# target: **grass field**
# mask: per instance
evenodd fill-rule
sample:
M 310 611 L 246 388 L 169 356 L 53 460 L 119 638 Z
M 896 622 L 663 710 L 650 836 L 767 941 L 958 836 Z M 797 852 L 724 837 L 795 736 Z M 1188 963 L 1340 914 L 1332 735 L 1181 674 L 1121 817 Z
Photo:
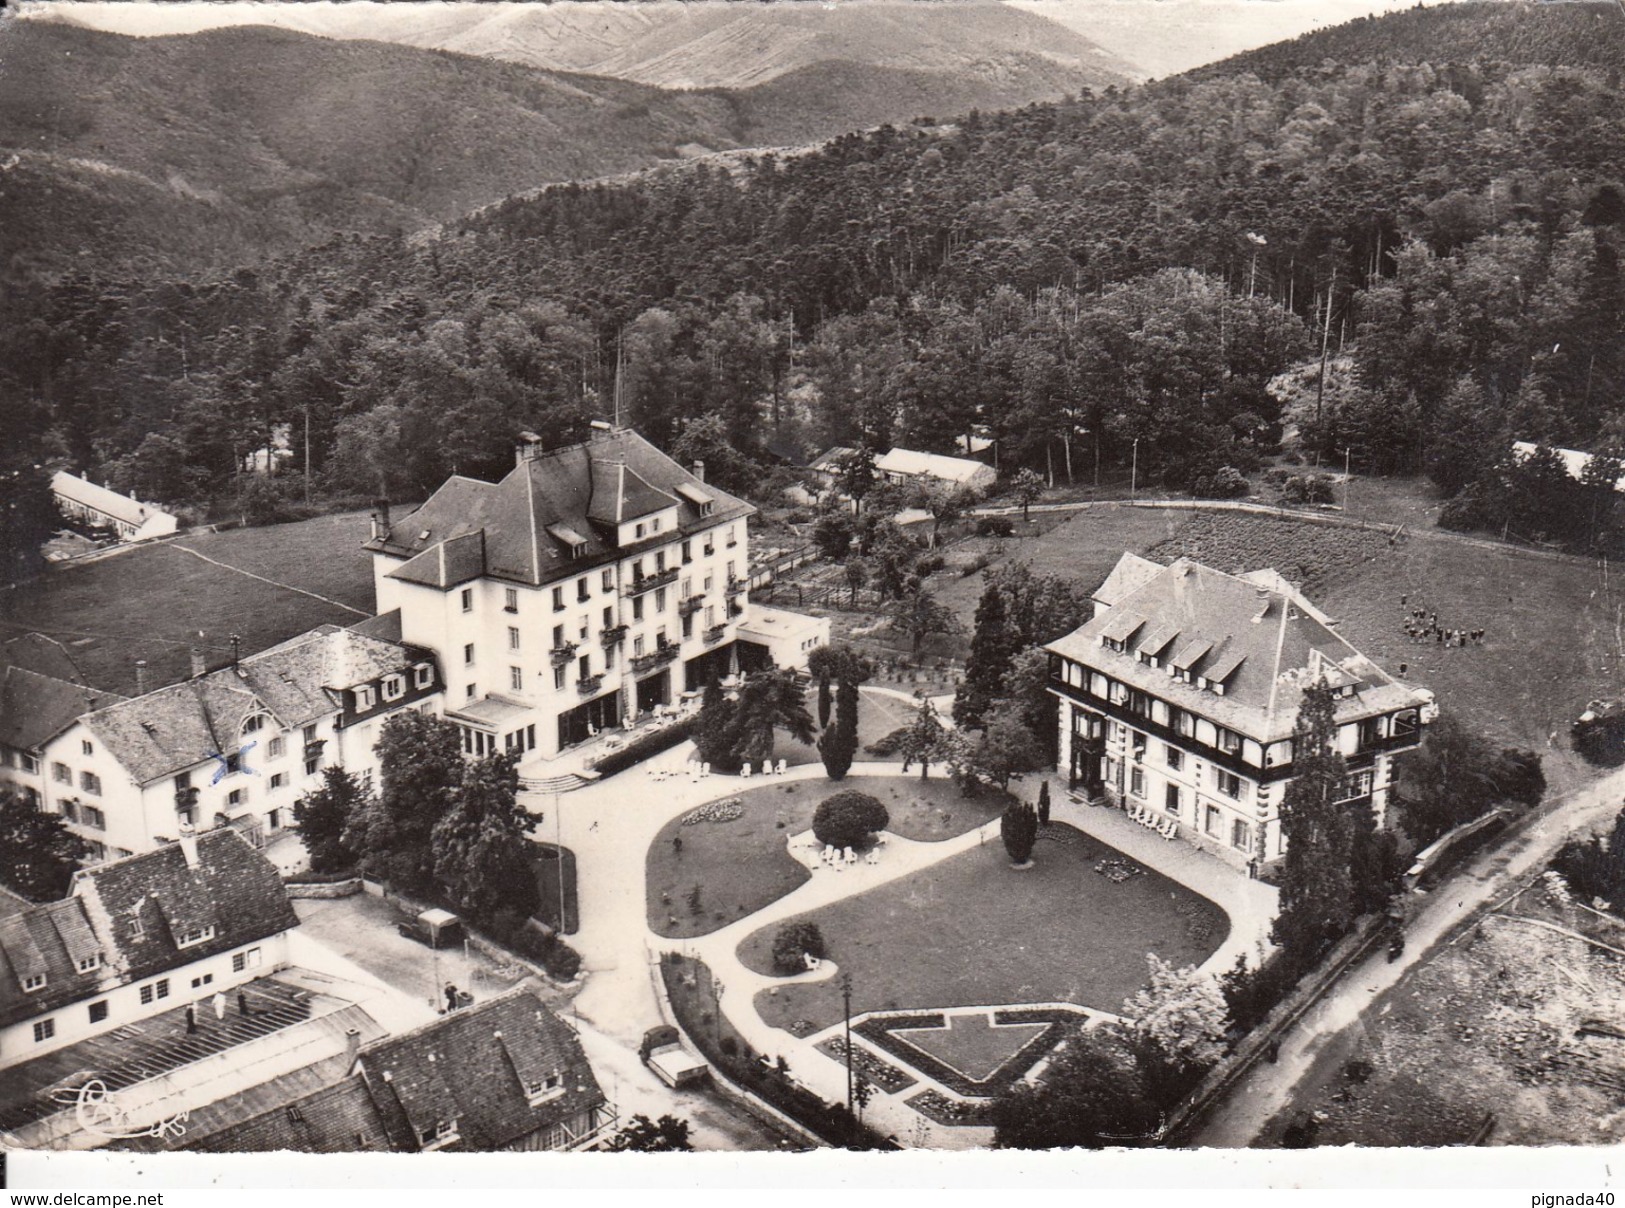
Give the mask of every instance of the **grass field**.
M 914 874 L 803 916 L 820 927 L 831 959 L 853 979 L 853 1013 L 875 1010 L 931 1010 L 967 1006 L 1067 1002 L 1116 1014 L 1148 978 L 1147 952 L 1182 965 L 1201 962 L 1225 940 L 1229 921 L 1217 906 L 1149 869 L 1118 883 L 1094 871 L 1097 862 L 1120 853 L 1081 832 L 1057 824 L 1053 829 L 1069 841 L 1039 843 L 1032 869 L 1016 872 L 996 839 Z M 842 1018 L 841 986 L 832 980 L 775 987 L 757 995 L 756 1007 L 766 1021 L 783 1029 L 803 1019 L 820 1029 Z M 751 934 L 739 947 L 740 960 L 756 972 L 772 973 L 771 942 L 781 923 Z
M 745 809 L 740 818 L 683 826 L 681 817 L 669 821 L 652 843 L 647 856 L 647 908 L 650 927 L 663 937 L 684 938 L 709 933 L 765 907 L 809 880 L 810 872 L 789 855 L 785 842 L 792 835 L 810 828 L 816 805 L 839 790 L 851 789 L 871 794 L 883 802 L 890 815 L 889 831 L 910 839 L 935 842 L 966 832 L 1000 813 L 1004 799 L 990 791 L 968 800 L 946 781 L 851 776 L 838 784 L 825 781 L 780 783 L 744 790 L 734 797 Z M 700 911 L 692 911 L 689 897 L 698 887 Z M 681 838 L 680 852 L 672 843 Z
M 146 659 L 150 688 L 184 679 L 190 672 L 189 645 L 201 644 L 210 667 L 224 665 L 230 657 L 230 635 L 239 635 L 246 655 L 328 622 L 346 626 L 373 614 L 371 559 L 360 547 L 368 532 L 367 514 L 357 512 L 289 524 L 184 537 L 158 545 L 138 547 L 93 562 L 52 569 L 34 582 L 0 596 L 0 633 L 7 637 L 34 629 L 62 641 L 88 681 L 108 691 L 136 693 L 135 660 Z
M 573 934 L 579 929 L 579 919 L 576 860 L 573 850 L 537 840 L 532 864 L 539 896 L 539 905 L 534 917 L 566 935 Z

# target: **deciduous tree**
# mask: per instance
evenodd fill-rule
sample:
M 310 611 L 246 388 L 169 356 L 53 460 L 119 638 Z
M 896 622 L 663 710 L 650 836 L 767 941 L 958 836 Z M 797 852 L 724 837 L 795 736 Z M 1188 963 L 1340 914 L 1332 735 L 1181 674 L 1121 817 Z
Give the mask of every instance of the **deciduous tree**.
M 531 861 L 534 849 L 527 839 L 536 821 L 517 804 L 518 778 L 516 753 L 506 752 L 466 762 L 449 807 L 430 832 L 436 879 L 465 913 L 477 920 L 487 920 L 503 909 L 528 917 L 537 909 L 539 892 Z
M 20 792 L 8 786 L 0 786 L 0 884 L 35 902 L 53 901 L 66 896 L 74 873 L 89 850 L 88 844 L 68 829 L 61 815 L 44 812 Z
M 340 766 L 331 765 L 323 769 L 321 785 L 303 794 L 293 805 L 295 827 L 308 852 L 311 870 L 318 873 L 333 872 L 352 867 L 358 854 L 345 844 L 345 835 L 353 815 L 368 806 L 365 794 L 356 778 Z

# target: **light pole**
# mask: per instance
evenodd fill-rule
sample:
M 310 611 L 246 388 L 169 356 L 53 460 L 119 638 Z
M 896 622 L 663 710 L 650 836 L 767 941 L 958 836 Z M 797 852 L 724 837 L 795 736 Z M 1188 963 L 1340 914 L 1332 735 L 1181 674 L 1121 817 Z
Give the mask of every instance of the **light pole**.
M 1137 450 L 1141 438 L 1138 437 L 1133 440 L 1131 468 L 1131 502 L 1135 500 L 1137 491 Z
M 851 1026 L 851 1003 L 852 981 L 850 973 L 843 971 L 840 984 L 843 998 L 845 1027 L 845 1055 L 847 1090 L 847 1104 L 849 1115 L 853 1113 L 853 1084 Z
M 1349 501 L 1351 484 L 1350 467 L 1350 458 L 1351 452 L 1350 448 L 1345 447 L 1345 484 L 1343 509 L 1345 514 L 1349 514 Z

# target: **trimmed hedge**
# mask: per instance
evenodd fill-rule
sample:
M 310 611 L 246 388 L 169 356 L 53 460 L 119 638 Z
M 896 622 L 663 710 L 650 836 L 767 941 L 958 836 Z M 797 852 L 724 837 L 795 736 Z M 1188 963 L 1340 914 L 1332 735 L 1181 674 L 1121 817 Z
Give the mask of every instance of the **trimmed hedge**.
M 1021 1047 L 985 1080 L 977 1081 L 893 1033 L 898 1029 L 943 1028 L 947 1022 L 944 1014 L 891 1015 L 866 1019 L 854 1030 L 883 1050 L 964 1097 L 992 1098 L 1020 1081 L 1034 1063 L 1019 1058 L 1035 1050 L 1048 1052 L 1078 1020 L 1078 1016 L 1052 1009 L 1037 1008 L 994 1013 L 995 1021 L 1002 1023 L 1036 1022 L 1048 1024 L 1044 1031 Z
M 703 961 L 686 959 L 679 954 L 667 953 L 661 956 L 661 970 L 672 1010 L 684 1032 L 706 1060 L 726 1074 L 730 1081 L 754 1094 L 830 1144 L 853 1149 L 894 1149 L 899 1147 L 868 1126 L 859 1124 L 843 1105 L 830 1103 L 789 1078 L 772 1065 L 764 1065 L 760 1057 L 733 1035 L 724 1035 L 719 1041 L 715 1025 L 693 1014 L 695 1003 L 676 975 L 679 969 L 691 963 L 697 974 L 709 981 L 711 973 Z
M 643 735 L 622 748 L 599 759 L 592 768 L 601 777 L 610 776 L 633 766 L 690 738 L 697 719 L 689 717 Z

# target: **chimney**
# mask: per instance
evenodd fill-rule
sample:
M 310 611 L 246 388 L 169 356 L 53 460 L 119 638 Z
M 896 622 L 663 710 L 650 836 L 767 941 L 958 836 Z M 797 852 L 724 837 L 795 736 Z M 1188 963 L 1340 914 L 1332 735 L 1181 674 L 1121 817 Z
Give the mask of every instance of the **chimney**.
M 148 693 L 147 670 L 147 662 L 143 659 L 137 659 L 135 663 L 135 672 L 138 696 L 143 696 Z
M 697 459 L 693 462 L 691 472 L 696 479 L 703 484 L 706 480 L 706 469 L 704 460 Z
M 179 836 L 178 843 L 182 851 L 188 869 L 197 869 L 199 864 L 197 841 L 195 828 L 190 825 L 182 825 L 179 829 Z
M 347 1064 L 352 1066 L 360 1048 L 361 1036 L 359 1030 L 354 1028 L 346 1029 L 345 1037 L 346 1045 L 345 1055 Z
M 536 433 L 529 431 L 524 431 L 519 434 L 519 441 L 516 447 L 516 466 L 522 466 L 526 461 L 535 459 L 541 451 L 542 438 Z
M 391 523 L 390 502 L 384 498 L 377 498 L 372 502 L 371 533 L 373 539 L 383 540 L 389 537 L 391 529 Z
M 239 635 L 233 634 L 230 636 L 231 656 L 231 664 L 233 668 L 237 668 L 240 658 L 240 648 L 241 640 Z
M 190 648 L 191 674 L 193 678 L 201 677 L 208 672 L 203 652 L 200 647 L 195 645 Z

